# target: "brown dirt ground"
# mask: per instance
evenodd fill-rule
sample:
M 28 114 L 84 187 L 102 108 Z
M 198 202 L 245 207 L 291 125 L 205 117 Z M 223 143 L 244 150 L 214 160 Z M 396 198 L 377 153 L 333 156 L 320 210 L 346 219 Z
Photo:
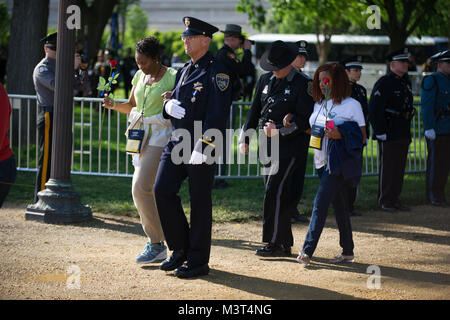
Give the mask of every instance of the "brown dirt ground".
M 174 277 L 172 272 L 160 271 L 157 264 L 141 266 L 134 263 L 134 258 L 142 249 L 146 241 L 138 219 L 94 213 L 93 221 L 74 225 L 53 225 L 25 220 L 25 206 L 6 203 L 0 212 L 0 299 L 162 299 L 166 300 L 271 299 L 450 299 L 450 209 L 425 206 L 414 207 L 411 212 L 400 212 L 393 214 L 374 211 L 352 218 L 355 247 L 355 263 L 335 266 L 327 261 L 339 251 L 338 234 L 334 217 L 329 217 L 310 267 L 304 267 L 295 261 L 295 254 L 290 258 L 260 258 L 253 253 L 261 244 L 261 222 L 214 224 L 210 265 L 211 271 L 208 276 L 196 279 L 184 280 Z M 367 285 L 370 274 L 366 271 L 370 265 L 379 266 L 381 273 L 381 288 L 369 289 Z M 298 253 L 308 228 L 306 224 L 293 225 L 295 243 L 293 253 Z M 68 269 L 72 264 L 79 267 L 80 289 L 69 288 L 67 284 L 68 277 L 73 274 Z

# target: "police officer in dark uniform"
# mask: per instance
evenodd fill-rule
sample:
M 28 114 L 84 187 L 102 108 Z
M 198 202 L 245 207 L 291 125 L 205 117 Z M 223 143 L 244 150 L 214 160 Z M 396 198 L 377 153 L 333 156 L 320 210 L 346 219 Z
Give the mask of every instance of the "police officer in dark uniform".
M 228 70 L 231 79 L 232 97 L 233 102 L 241 99 L 243 92 L 243 85 L 242 83 L 245 77 L 253 75 L 255 71 L 255 67 L 251 61 L 252 57 L 250 41 L 242 34 L 242 30 L 239 25 L 231 24 L 227 24 L 225 30 L 220 31 L 224 33 L 224 46 L 216 53 L 216 59 L 222 63 Z M 238 114 L 237 109 L 232 107 L 230 115 L 227 120 L 227 127 L 233 130 L 236 115 Z M 214 184 L 214 188 L 224 188 L 228 186 L 225 180 L 221 179 L 215 179 Z M 225 175 L 227 166 L 225 160 L 218 168 L 220 175 Z M 235 52 L 235 51 L 242 47 L 244 50 L 242 61 L 239 60 Z M 223 159 L 226 160 L 226 148 L 224 148 L 222 152 Z
M 162 155 L 154 187 L 155 197 L 161 223 L 168 246 L 173 252 L 170 258 L 160 265 L 160 269 L 167 271 L 175 270 L 175 276 L 182 278 L 189 278 L 209 274 L 208 264 L 210 255 L 212 219 L 211 191 L 216 167 L 212 161 L 214 148 L 222 148 L 220 136 L 224 133 L 227 117 L 231 103 L 230 77 L 226 68 L 217 61 L 208 50 L 213 33 L 217 32 L 218 28 L 192 17 L 184 17 L 183 21 L 186 27 L 181 36 L 184 43 L 185 51 L 192 59 L 178 71 L 171 99 L 165 101 L 163 116 L 172 122 L 173 133 Z M 191 208 L 189 224 L 184 213 L 178 193 L 182 182 L 188 177 Z M 215 129 L 220 133 L 213 137 L 209 132 Z
M 399 198 L 401 193 L 406 162 L 409 146 L 411 139 L 411 120 L 414 115 L 413 101 L 413 97 L 407 73 L 409 57 L 408 49 L 404 48 L 391 53 L 386 57 L 390 63 L 390 71 L 376 82 L 373 88 L 369 104 L 369 116 L 373 131 L 373 138 L 378 140 L 379 152 L 379 180 L 378 203 L 382 210 L 390 212 L 397 210 L 408 211 L 408 207 L 401 204 Z
M 241 153 L 248 154 L 249 136 L 245 133 L 250 129 L 256 129 L 263 130 L 267 136 L 267 150 L 272 150 L 272 143 L 278 143 L 279 149 L 278 154 L 270 154 L 271 159 L 270 163 L 265 164 L 264 180 L 265 186 L 263 221 L 263 242 L 269 243 L 255 253 L 261 256 L 290 256 L 293 239 L 291 227 L 291 213 L 288 209 L 290 202 L 289 189 L 292 183 L 291 178 L 294 171 L 299 164 L 299 159 L 305 137 L 305 133 L 309 128 L 309 118 L 312 112 L 313 104 L 310 103 L 311 96 L 307 92 L 307 81 L 291 65 L 298 53 L 298 49 L 295 44 L 288 44 L 281 41 L 275 41 L 263 55 L 260 64 L 261 68 L 267 71 L 272 71 L 261 76 L 257 83 L 254 99 L 244 125 L 242 134 L 239 139 Z M 294 115 L 289 119 L 290 126 L 284 126 L 283 121 L 288 114 Z M 266 138 L 260 135 L 260 139 Z
M 46 55 L 36 66 L 33 72 L 33 80 L 37 98 L 37 104 L 39 109 L 37 123 L 38 137 L 40 154 L 38 161 L 34 200 L 38 201 L 37 193 L 45 188 L 45 184 L 48 180 L 50 175 L 52 143 L 53 111 L 56 61 L 56 55 L 57 33 L 52 33 L 40 40 L 44 43 L 44 50 Z M 80 56 L 77 52 L 75 55 L 74 69 L 77 70 L 79 68 L 81 60 Z M 79 76 L 74 75 L 75 81 L 75 87 L 80 85 Z
M 308 152 L 308 148 L 310 137 L 309 133 L 302 136 L 303 140 L 300 146 L 298 159 L 299 163 L 297 167 L 292 174 L 290 191 L 291 195 L 290 205 L 288 210 L 291 212 L 291 223 L 295 223 L 299 222 L 304 223 L 309 223 L 309 219 L 304 215 L 300 214 L 297 208 L 301 198 L 303 191 L 305 172 L 306 174 L 306 168 Z M 293 62 L 292 65 L 298 72 L 305 82 L 305 88 L 308 93 L 305 103 L 311 104 L 311 109 L 315 105 L 311 95 L 312 93 L 312 79 L 305 73 L 302 70 L 308 57 L 307 46 L 308 42 L 304 40 L 301 40 L 295 43 L 298 47 L 298 52 L 297 56 Z
M 438 206 L 447 206 L 448 204 L 445 195 L 445 187 L 448 179 L 450 168 L 450 64 L 450 51 L 447 50 L 433 55 L 430 60 L 437 63 L 437 71 L 431 75 L 424 78 L 421 91 L 421 107 L 424 131 L 426 139 L 428 152 L 427 157 L 426 182 L 426 193 L 428 201 L 433 205 Z
M 368 128 L 369 120 L 368 106 L 367 91 L 363 86 L 357 83 L 361 77 L 361 72 L 363 68 L 361 61 L 362 61 L 362 56 L 353 56 L 341 61 L 341 65 L 343 65 L 346 71 L 346 73 L 350 81 L 351 91 L 351 97 L 358 101 L 361 105 L 365 120 L 366 124 L 366 128 Z M 349 212 L 351 216 L 361 216 L 361 212 L 354 210 L 354 203 L 356 199 L 357 193 L 357 186 L 353 186 L 349 184 L 346 184 L 342 194 L 346 201 L 346 205 Z

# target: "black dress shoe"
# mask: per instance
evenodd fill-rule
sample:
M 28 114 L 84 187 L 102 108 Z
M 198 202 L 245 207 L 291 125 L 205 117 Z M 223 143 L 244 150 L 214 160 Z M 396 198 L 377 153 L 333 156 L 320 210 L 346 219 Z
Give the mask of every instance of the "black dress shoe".
M 395 209 L 402 211 L 410 211 L 410 208 L 401 204 L 402 203 L 396 203 L 393 205 Z
M 172 254 L 169 259 L 166 260 L 160 264 L 160 269 L 164 271 L 170 271 L 174 270 L 179 267 L 187 260 L 187 256 L 185 251 L 183 250 L 174 250 Z
M 271 243 L 268 244 L 268 245 L 264 247 L 257 250 L 256 251 L 256 255 L 267 257 L 278 257 L 291 256 L 291 247 L 286 246 L 282 245 L 278 245 Z
M 175 276 L 179 278 L 190 278 L 208 275 L 210 270 L 208 264 L 206 264 L 196 267 L 191 267 L 185 264 L 175 270 Z
M 309 223 L 309 220 L 306 216 L 302 215 L 300 215 L 297 211 L 291 218 L 291 223 Z
M 383 205 L 385 204 L 381 205 L 381 210 L 388 212 L 395 212 L 396 210 L 393 206 L 387 205 Z

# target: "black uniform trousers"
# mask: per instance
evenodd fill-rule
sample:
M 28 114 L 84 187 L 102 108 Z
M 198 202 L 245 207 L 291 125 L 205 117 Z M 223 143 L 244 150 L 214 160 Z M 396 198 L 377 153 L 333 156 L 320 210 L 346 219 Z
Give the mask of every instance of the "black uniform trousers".
M 48 112 L 43 108 L 40 112 L 37 123 L 38 138 L 39 148 L 39 155 L 37 169 L 37 174 L 36 178 L 35 187 L 34 201 L 37 202 L 38 200 L 38 192 L 45 189 L 45 184 L 48 180 L 50 176 L 51 164 L 52 140 L 53 112 Z
M 288 209 L 290 202 L 290 195 L 289 190 L 292 183 L 292 176 L 298 163 L 294 156 L 289 158 L 282 158 L 277 162 L 278 166 L 278 170 L 274 174 L 264 175 L 265 194 L 264 201 L 263 224 L 263 242 L 272 243 L 289 247 L 293 246 L 293 237 L 291 227 L 291 214 Z M 267 168 L 270 166 L 264 166 Z
M 439 202 L 446 202 L 445 192 L 445 188 L 448 178 L 450 170 L 450 135 L 436 135 L 436 139 L 432 140 L 426 139 L 427 143 L 427 149 L 428 153 L 427 157 L 426 178 L 426 195 L 428 201 Z
M 310 136 L 305 134 L 299 146 L 299 152 L 296 158 L 296 163 L 294 169 L 290 178 L 289 187 L 289 201 L 288 210 L 292 216 L 299 212 L 297 210 L 297 206 L 299 203 L 303 192 L 304 184 L 304 177 L 305 179 L 307 161 Z
M 154 186 L 155 199 L 165 237 L 170 250 L 179 250 L 184 249 L 187 253 L 187 263 L 189 267 L 197 267 L 208 263 L 210 255 L 212 219 L 212 207 L 211 192 L 214 178 L 215 164 L 211 165 L 203 164 L 198 165 L 182 164 L 175 165 L 171 159 L 171 154 L 167 145 L 161 158 Z M 182 207 L 181 200 L 178 195 L 182 182 L 188 177 L 191 210 L 190 215 L 190 226 L 188 222 Z
M 0 208 L 1 208 L 6 197 L 9 193 L 11 187 L 16 179 L 16 175 L 17 171 L 15 158 L 13 154 L 12 156 L 0 162 Z
M 406 139 L 407 140 L 382 141 L 378 141 L 379 161 L 379 178 L 378 201 L 379 206 L 383 205 L 392 206 L 399 203 L 399 199 L 402 189 L 405 169 L 410 140 Z

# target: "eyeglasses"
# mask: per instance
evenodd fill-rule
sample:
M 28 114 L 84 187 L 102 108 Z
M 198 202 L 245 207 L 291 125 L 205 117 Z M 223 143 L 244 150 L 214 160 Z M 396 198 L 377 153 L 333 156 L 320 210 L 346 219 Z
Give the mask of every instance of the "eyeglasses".
M 198 35 L 186 36 L 183 35 L 182 34 L 181 39 L 183 42 L 190 41 L 201 38 L 202 37 L 203 37 L 202 35 Z

